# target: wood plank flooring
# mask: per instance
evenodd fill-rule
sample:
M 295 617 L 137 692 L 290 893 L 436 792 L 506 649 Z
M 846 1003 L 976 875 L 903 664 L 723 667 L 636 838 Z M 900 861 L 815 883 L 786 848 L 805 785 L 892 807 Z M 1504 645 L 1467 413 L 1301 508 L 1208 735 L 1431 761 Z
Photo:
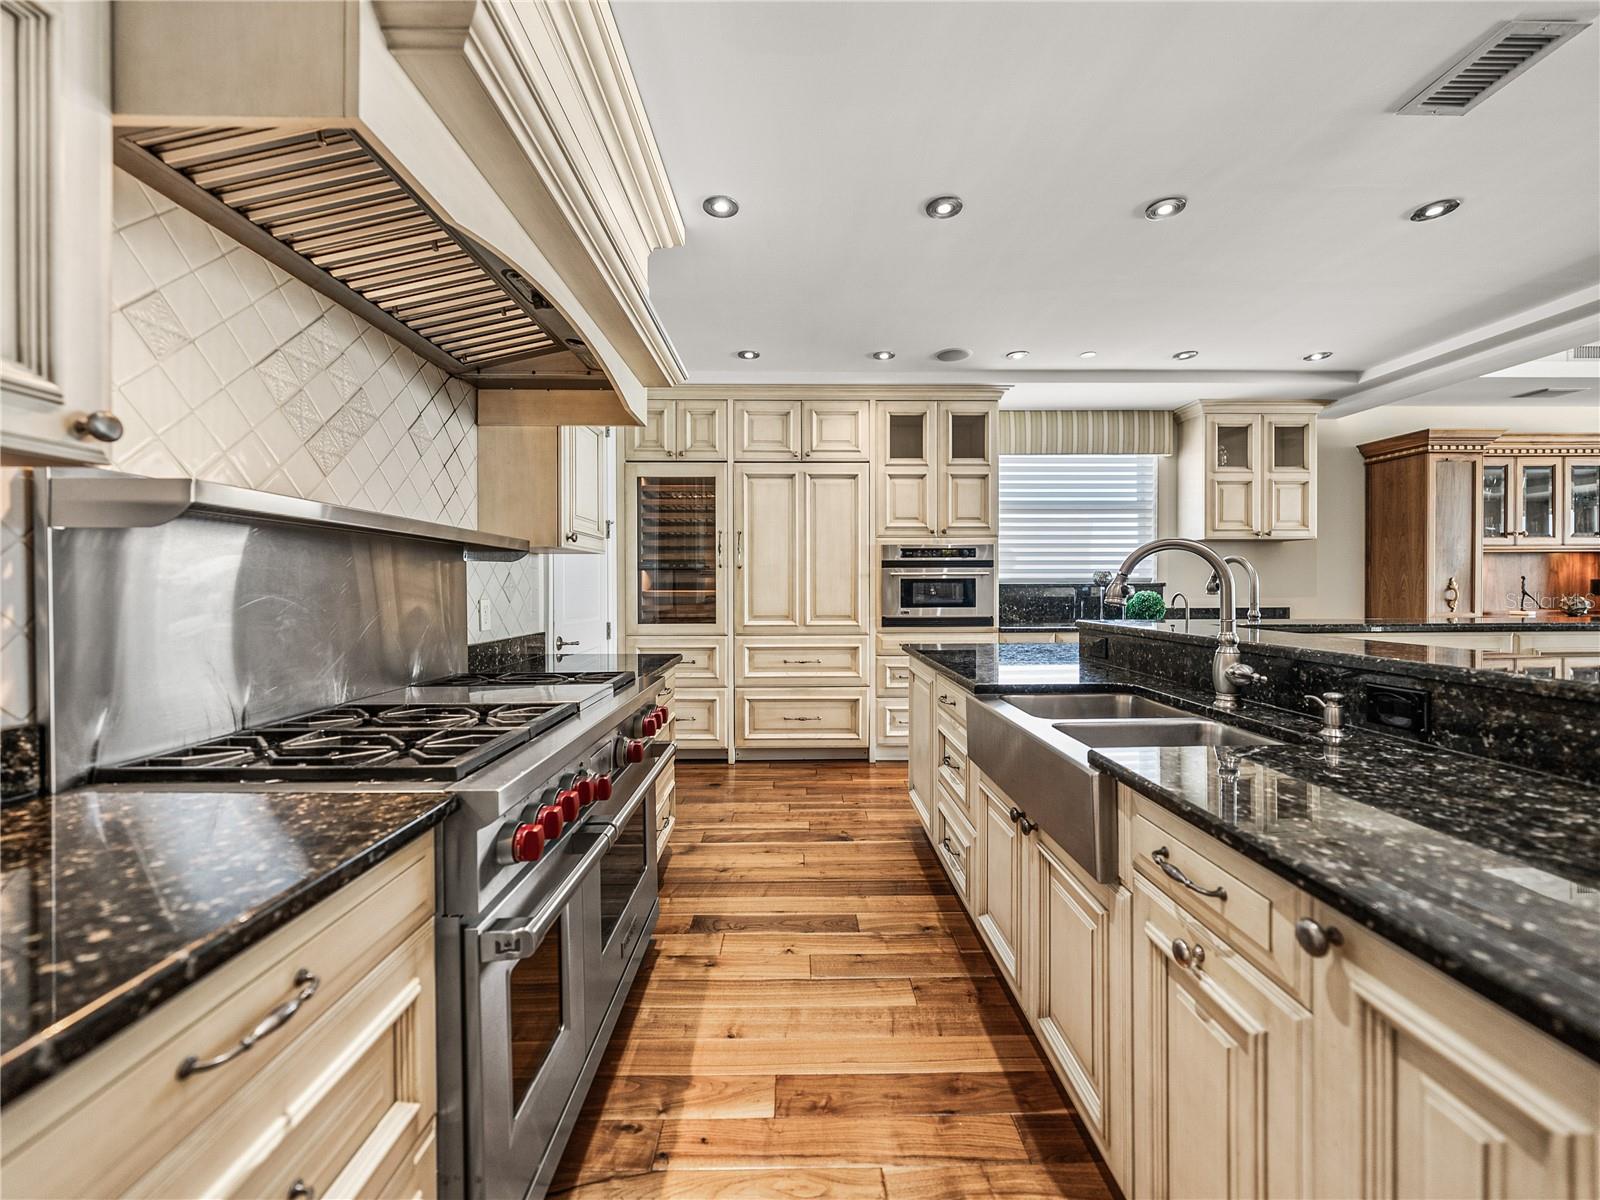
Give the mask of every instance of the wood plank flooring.
M 868 1200 L 1112 1198 L 1115 1189 L 929 848 L 908 800 L 903 766 L 853 763 L 678 764 L 678 823 L 664 872 L 658 930 L 551 1190 L 571 1200 Z

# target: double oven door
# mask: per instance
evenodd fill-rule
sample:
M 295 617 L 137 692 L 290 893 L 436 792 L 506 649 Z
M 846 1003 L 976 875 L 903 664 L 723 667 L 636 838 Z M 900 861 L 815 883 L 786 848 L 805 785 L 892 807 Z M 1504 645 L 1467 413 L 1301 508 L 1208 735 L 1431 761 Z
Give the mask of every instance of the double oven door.
M 467 1195 L 482 1200 L 543 1194 L 587 1083 L 625 995 L 619 993 L 655 923 L 656 889 L 653 794 L 662 759 L 645 772 L 612 818 L 588 820 L 557 844 L 555 861 L 541 861 L 536 888 L 514 890 L 486 920 L 463 931 Z

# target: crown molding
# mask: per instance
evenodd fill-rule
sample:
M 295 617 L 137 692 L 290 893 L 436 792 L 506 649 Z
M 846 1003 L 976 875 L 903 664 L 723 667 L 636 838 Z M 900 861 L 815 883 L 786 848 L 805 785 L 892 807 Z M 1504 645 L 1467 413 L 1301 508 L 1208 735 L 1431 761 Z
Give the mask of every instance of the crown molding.
M 533 5 L 477 0 L 375 0 L 374 7 L 389 50 L 541 248 L 643 384 L 667 387 L 684 381 L 686 372 L 648 298 L 647 260 L 651 251 L 683 244 L 684 227 L 612 14 L 604 0 L 551 0 Z
M 1002 386 L 945 384 L 941 385 L 893 384 L 828 385 L 784 384 L 695 385 L 686 384 L 669 388 L 650 388 L 648 394 L 651 400 L 693 399 L 698 400 L 901 400 L 959 400 L 998 402 L 1008 389 Z

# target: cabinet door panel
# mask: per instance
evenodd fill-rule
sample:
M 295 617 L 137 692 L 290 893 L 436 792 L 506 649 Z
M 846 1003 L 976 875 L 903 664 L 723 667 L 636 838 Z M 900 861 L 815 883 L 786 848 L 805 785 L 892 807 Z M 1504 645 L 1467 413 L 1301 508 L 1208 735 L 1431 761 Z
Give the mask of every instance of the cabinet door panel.
M 648 400 L 645 421 L 642 426 L 628 428 L 627 434 L 626 457 L 634 461 L 655 461 L 673 458 L 676 446 L 674 401 Z
M 936 406 L 933 402 L 903 401 L 885 401 L 876 404 L 876 442 L 879 462 L 896 466 L 932 466 L 936 460 L 934 456 L 935 428 L 934 422 Z
M 913 667 L 910 672 L 908 698 L 909 725 L 908 778 L 910 797 L 926 829 L 931 829 L 930 808 L 934 800 L 934 741 L 935 715 L 932 676 L 926 668 Z
M 676 408 L 676 457 L 680 459 L 713 461 L 727 459 L 727 439 L 728 407 L 725 401 L 678 400 L 673 402 Z
M 607 539 L 606 522 L 608 483 L 605 477 L 605 430 L 597 427 L 567 426 L 562 430 L 563 511 L 566 527 L 563 536 L 564 544 L 574 549 L 593 553 L 602 552 Z
M 1561 459 L 1520 457 L 1514 460 L 1516 514 L 1516 545 L 1521 546 L 1551 546 L 1560 545 L 1562 532 L 1563 475 Z
M 733 403 L 734 457 L 739 460 L 758 461 L 785 461 L 799 458 L 801 453 L 800 438 L 801 406 L 798 401 L 737 401 Z
M 1254 535 L 1259 526 L 1258 505 L 1258 491 L 1254 476 L 1214 477 L 1210 482 L 1208 536 Z
M 1570 546 L 1600 546 L 1600 458 L 1582 458 L 1570 457 L 1565 461 L 1564 514 L 1564 543 Z
M 1263 532 L 1268 536 L 1284 539 L 1309 537 L 1314 531 L 1313 486 L 1311 479 L 1268 476 L 1266 497 L 1268 509 L 1263 525 Z
M 865 689 L 819 687 L 807 689 L 736 689 L 736 745 L 742 748 L 769 745 L 832 747 L 866 746 L 868 735 L 867 693 Z
M 932 537 L 936 531 L 934 507 L 933 470 L 932 466 L 878 467 L 878 525 L 880 534 L 887 537 Z
M 735 556 L 735 630 L 739 632 L 797 631 L 802 622 L 801 599 L 803 560 L 801 495 L 803 476 L 799 467 L 740 466 L 736 469 Z
M 833 466 L 806 466 L 803 478 L 803 529 L 804 549 L 803 622 L 808 628 L 866 633 L 870 619 L 868 583 L 870 542 L 866 465 Z
M 869 456 L 870 406 L 865 402 L 848 401 L 832 402 L 805 402 L 803 418 L 803 451 L 806 458 L 842 460 L 866 460 Z
M 995 509 L 995 478 L 992 470 L 982 467 L 948 466 L 942 469 L 940 477 L 939 514 L 938 525 L 940 533 L 947 536 L 991 536 L 996 532 L 997 524 Z
M 1010 817 L 1011 803 L 980 775 L 976 784 L 982 824 L 979 833 L 979 852 L 980 864 L 974 910 L 977 922 L 1006 978 L 1013 987 L 1017 986 L 1023 862 L 1023 839 L 1017 824 Z
M 1067 1075 L 1084 1120 L 1105 1138 L 1106 1092 L 1110 1052 L 1111 950 L 1112 913 L 1041 843 L 1036 842 L 1033 853 L 1035 900 L 1038 915 L 1033 950 L 1037 973 L 1035 1011 L 1040 1037 Z
M 730 694 L 726 689 L 687 689 L 677 688 L 672 715 L 674 740 L 681 749 L 721 749 L 727 747 L 727 700 Z

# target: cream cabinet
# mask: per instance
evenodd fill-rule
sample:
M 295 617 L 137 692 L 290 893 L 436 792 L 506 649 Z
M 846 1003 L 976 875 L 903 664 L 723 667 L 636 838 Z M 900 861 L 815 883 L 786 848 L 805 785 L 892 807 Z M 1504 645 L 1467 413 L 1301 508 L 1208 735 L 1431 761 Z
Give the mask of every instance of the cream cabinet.
M 869 685 L 870 646 L 867 638 L 835 639 L 805 636 L 789 637 L 736 638 L 736 683 L 740 685 L 865 687 Z
M 668 399 L 651 397 L 648 402 L 644 425 L 628 430 L 626 456 L 629 461 L 724 461 L 728 459 L 728 405 L 726 401 L 713 399 Z
M 878 536 L 888 540 L 938 536 L 981 538 L 996 536 L 998 525 L 998 467 L 994 446 L 997 405 L 984 401 L 895 401 L 880 401 L 876 406 L 876 440 L 878 468 L 875 501 Z
M 864 748 L 868 738 L 868 694 L 865 689 L 824 687 L 806 689 L 788 688 L 738 688 L 735 692 L 735 745 L 739 748 Z
M 930 817 L 935 795 L 934 773 L 935 769 L 934 742 L 936 723 L 934 700 L 934 678 L 932 669 L 920 662 L 912 660 L 909 665 L 908 700 L 908 777 L 909 797 L 925 828 L 931 832 L 933 827 Z
M 0 148 L 6 197 L 0 212 L 4 247 L 0 251 L 0 336 L 0 449 L 20 461 L 107 464 L 123 428 L 110 410 L 111 214 L 112 166 L 110 98 L 111 6 L 103 0 L 6 0 L 0 10 L 4 36 L 0 73 L 6 78 L 6 102 Z
M 429 1161 L 436 1113 L 434 903 L 432 841 L 424 839 L 396 855 L 204 978 L 78 1062 L 7 1107 L 2 1139 L 7 1196 L 373 1196 L 413 1164 Z M 179 1065 L 192 1056 L 217 1057 L 254 1031 L 258 1037 L 249 1050 L 211 1070 L 180 1075 Z M 263 1018 L 296 997 L 300 1003 L 268 1030 Z M 423 1176 L 422 1191 L 431 1195 L 437 1180 Z
M 978 867 L 972 913 L 1007 982 L 1015 989 L 1019 980 L 1019 947 L 1022 934 L 1025 860 L 1025 837 L 1016 808 L 979 773 L 973 784 L 980 824 Z
M 479 427 L 479 528 L 528 540 L 537 550 L 602 553 L 612 530 L 607 514 L 613 482 L 607 471 L 606 441 L 611 431 L 605 427 L 508 425 L 488 424 Z
M 1600 1157 L 1600 1066 L 1575 1054 L 1338 914 L 1319 905 L 1315 919 L 1342 932 L 1342 942 L 1316 963 L 1317 1136 L 1316 1191 L 1321 1196 L 1458 1200 L 1592 1196 Z M 1340 1146 L 1361 1146 L 1361 1154 L 1336 1153 Z
M 799 632 L 867 634 L 869 628 L 867 467 L 854 464 L 740 464 L 735 468 L 734 559 L 735 594 L 734 623 L 736 633 Z
M 1317 531 L 1317 456 L 1316 411 L 1322 406 L 1312 402 L 1247 403 L 1243 402 L 1202 402 L 1180 412 L 1179 488 L 1180 533 L 1193 538 L 1297 540 L 1315 538 Z
M 735 400 L 732 405 L 733 454 L 736 461 L 789 461 L 800 460 L 867 461 L 870 456 L 870 405 L 865 401 L 757 400 Z
M 676 689 L 673 713 L 674 739 L 680 751 L 720 751 L 729 747 L 728 714 L 733 692 L 722 688 L 690 688 L 685 686 Z

